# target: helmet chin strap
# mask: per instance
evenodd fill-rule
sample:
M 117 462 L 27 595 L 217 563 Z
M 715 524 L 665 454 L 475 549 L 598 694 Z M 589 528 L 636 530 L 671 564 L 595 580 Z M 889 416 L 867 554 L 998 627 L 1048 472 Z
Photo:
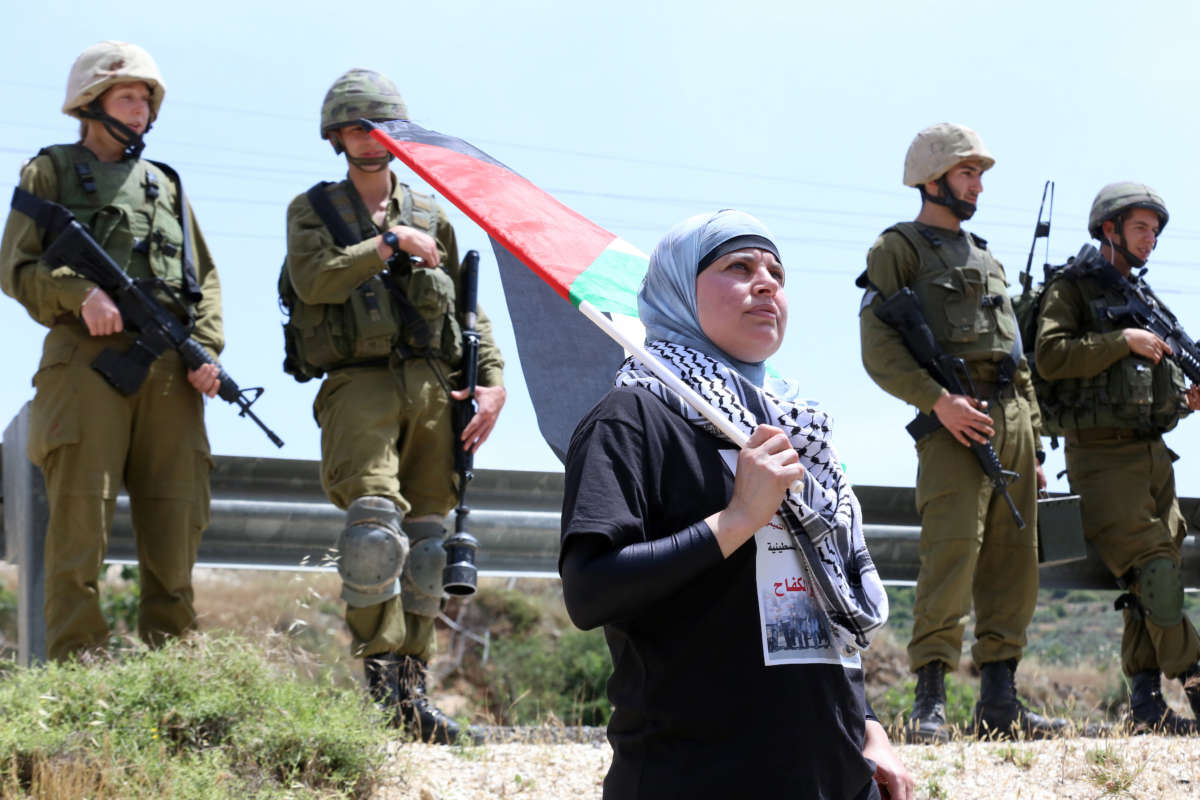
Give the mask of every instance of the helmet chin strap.
M 1143 267 L 1146 263 L 1146 259 L 1141 258 L 1132 253 L 1125 245 L 1123 231 L 1124 219 L 1122 213 L 1113 218 L 1114 227 L 1117 232 L 1118 241 L 1114 242 L 1112 238 L 1106 235 L 1106 241 L 1113 250 L 1121 254 L 1127 262 L 1130 267 L 1134 269 Z
M 364 172 L 371 173 L 379 172 L 384 170 L 395 156 L 390 151 L 387 155 L 367 158 L 350 156 L 347 152 L 346 156 L 349 163 Z
M 151 129 L 153 123 L 148 123 L 144 132 L 140 134 L 102 110 L 98 98 L 86 107 L 79 109 L 80 116 L 86 119 L 100 122 L 108 133 L 123 147 L 122 160 L 138 159 L 145 147 L 144 134 Z
M 1138 257 L 1125 247 L 1123 243 L 1115 243 L 1112 238 L 1106 237 L 1107 242 L 1113 250 L 1121 254 L 1131 268 L 1141 268 L 1147 261 Z
M 970 203 L 955 196 L 951 190 L 945 173 L 935 181 L 942 191 L 937 196 L 926 193 L 923 185 L 918 188 L 922 198 L 947 208 L 960 220 L 965 221 L 970 219 L 974 214 L 977 208 L 976 204 Z

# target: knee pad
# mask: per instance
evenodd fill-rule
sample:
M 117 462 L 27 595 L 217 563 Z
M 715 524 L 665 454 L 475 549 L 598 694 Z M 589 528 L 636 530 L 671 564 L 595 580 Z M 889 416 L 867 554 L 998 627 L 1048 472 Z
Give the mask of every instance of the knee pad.
M 409 542 L 401 527 L 401 515 L 394 502 L 384 497 L 368 496 L 353 500 L 346 513 L 346 526 L 339 538 L 337 566 L 342 580 L 342 598 L 352 607 L 364 607 L 379 604 L 401 593 L 399 578 L 409 552 Z
M 1183 617 L 1183 601 L 1184 597 L 1180 569 L 1173 560 L 1166 558 L 1156 558 L 1143 565 L 1139 570 L 1138 580 L 1140 600 L 1147 618 L 1156 625 L 1163 627 L 1170 627 L 1179 623 Z
M 443 595 L 442 580 L 443 570 L 446 564 L 446 553 L 443 546 L 443 540 L 446 532 L 441 521 L 405 521 L 402 526 L 412 544 L 410 553 L 401 577 L 402 601 L 405 612 L 427 617 L 436 617 L 440 611 Z

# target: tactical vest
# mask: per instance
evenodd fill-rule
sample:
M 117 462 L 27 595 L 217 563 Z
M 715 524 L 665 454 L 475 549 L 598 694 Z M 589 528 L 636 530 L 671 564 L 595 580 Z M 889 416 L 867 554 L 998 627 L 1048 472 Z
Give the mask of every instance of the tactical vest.
M 969 253 L 965 264 L 955 264 L 951 253 L 933 233 L 924 232 L 914 222 L 901 222 L 886 230 L 899 232 L 917 252 L 920 266 L 911 287 L 920 301 L 924 315 L 937 342 L 947 354 L 971 361 L 999 362 L 1012 354 L 1017 335 L 1015 317 L 1007 291 L 1007 283 L 1002 267 L 986 249 L 986 242 L 973 234 L 966 235 Z
M 1034 384 L 1042 414 L 1043 428 L 1046 434 L 1061 435 L 1068 430 L 1104 427 L 1130 429 L 1150 435 L 1169 431 L 1187 411 L 1184 393 L 1187 387 L 1182 371 L 1174 361 L 1165 357 L 1156 365 L 1141 356 L 1128 355 L 1095 376 L 1048 381 L 1035 374 Z M 1103 312 L 1106 307 L 1124 305 L 1124 300 L 1116 290 L 1105 290 L 1099 283 L 1069 266 L 1059 269 L 1049 281 L 1074 280 L 1084 301 L 1082 330 L 1089 332 L 1107 333 L 1122 327 L 1108 320 Z M 1149 287 L 1139 281 L 1140 287 L 1150 295 Z
M 81 144 L 49 146 L 40 151 L 39 155 L 48 155 L 54 164 L 58 185 L 58 201 L 78 219 L 112 258 L 134 279 L 160 280 L 172 289 L 186 307 L 199 301 L 200 293 L 193 260 L 189 213 L 178 174 L 167 165 L 142 159 L 103 162 Z M 169 188 L 173 182 L 177 201 L 172 204 Z
M 393 351 L 403 358 L 431 356 L 457 368 L 462 358 L 461 328 L 456 317 L 457 304 L 454 280 L 444 268 L 414 268 L 404 256 L 391 261 L 387 276 L 379 273 L 357 286 L 343 304 L 306 304 L 296 295 L 285 260 L 279 279 L 280 303 L 289 317 L 283 324 L 285 340 L 284 371 L 303 382 L 336 368 L 387 361 Z M 343 248 L 377 235 L 383 231 L 374 224 L 350 182 L 321 182 L 308 189 L 308 200 L 334 236 L 335 244 Z M 433 198 L 400 185 L 402 194 L 400 224 L 423 230 L 436 239 L 438 218 Z

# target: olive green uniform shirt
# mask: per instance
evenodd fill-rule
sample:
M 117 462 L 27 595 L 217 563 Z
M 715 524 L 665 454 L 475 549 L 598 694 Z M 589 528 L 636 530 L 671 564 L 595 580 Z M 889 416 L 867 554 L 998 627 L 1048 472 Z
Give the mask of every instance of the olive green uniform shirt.
M 860 316 L 860 329 L 862 360 L 867 373 L 881 388 L 927 414 L 931 413 L 934 404 L 946 390 L 924 369 L 918 364 L 905 345 L 900 333 L 864 308 Z M 918 254 L 899 232 L 887 231 L 878 238 L 867 253 L 868 278 L 882 296 L 871 300 L 872 306 L 915 282 L 920 266 Z M 1040 416 L 1027 363 L 1022 358 L 1014 380 L 1016 391 L 1027 400 L 1031 408 L 1032 426 L 1036 437 L 1040 437 Z M 953 255 L 953 260 L 958 263 L 965 262 L 969 246 L 964 231 L 955 231 L 929 226 Z M 980 364 L 968 364 L 973 372 L 982 368 Z
M 1045 288 L 1039 315 L 1035 357 L 1039 373 L 1048 380 L 1060 380 L 1070 378 L 1088 378 L 1099 374 L 1120 360 L 1130 355 L 1130 350 L 1121 329 L 1103 333 L 1085 330 L 1085 304 L 1077 282 L 1070 279 L 1058 279 Z
M 0 246 L 0 288 L 23 305 L 33 319 L 50 328 L 67 314 L 79 318 L 81 304 L 95 283 L 77 275 L 68 267 L 53 268 L 41 261 L 43 231 L 25 214 L 13 211 L 9 214 Z M 193 254 L 198 284 L 203 296 L 193 309 L 196 322 L 191 336 L 215 357 L 222 351 L 224 344 L 220 283 L 209 249 L 194 216 L 190 214 Z M 58 179 L 52 160 L 48 155 L 40 155 L 29 162 L 22 171 L 20 187 L 43 199 L 57 201 L 59 196 Z M 164 187 L 173 206 L 177 203 L 178 187 L 169 180 Z
M 303 192 L 293 200 L 287 211 L 288 270 L 297 296 L 307 304 L 340 304 L 346 302 L 355 288 L 386 267 L 371 239 L 341 248 L 334 241 L 333 236 Z M 478 385 L 503 386 L 503 360 L 493 338 L 490 320 L 480 307 L 477 314 L 476 328 L 480 335 L 478 367 Z M 442 263 L 454 281 L 456 292 L 461 292 L 460 264 L 454 231 L 444 211 L 437 207 L 437 244 Z M 382 231 L 401 223 L 403 187 L 393 173 L 391 198 L 388 203 Z

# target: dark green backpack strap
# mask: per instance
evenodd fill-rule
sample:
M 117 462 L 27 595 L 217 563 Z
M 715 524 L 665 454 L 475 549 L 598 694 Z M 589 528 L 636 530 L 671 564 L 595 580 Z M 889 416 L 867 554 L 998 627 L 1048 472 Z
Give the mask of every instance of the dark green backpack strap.
M 336 210 L 328 194 L 327 187 L 333 185 L 333 182 L 322 181 L 315 184 L 306 191 L 306 196 L 314 210 L 324 223 L 331 233 L 336 244 L 340 247 L 347 247 L 362 241 L 362 237 L 355 234 L 346 224 Z

